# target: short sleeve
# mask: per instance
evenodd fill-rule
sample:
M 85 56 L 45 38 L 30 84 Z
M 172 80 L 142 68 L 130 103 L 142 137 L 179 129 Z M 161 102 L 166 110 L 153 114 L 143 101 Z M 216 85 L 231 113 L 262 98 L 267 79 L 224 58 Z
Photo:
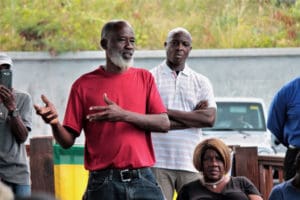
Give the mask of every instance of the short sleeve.
M 238 180 L 239 180 L 242 186 L 245 193 L 246 194 L 248 195 L 253 194 L 261 196 L 261 195 L 257 188 L 256 187 L 248 178 L 244 177 L 238 177 L 237 181 Z

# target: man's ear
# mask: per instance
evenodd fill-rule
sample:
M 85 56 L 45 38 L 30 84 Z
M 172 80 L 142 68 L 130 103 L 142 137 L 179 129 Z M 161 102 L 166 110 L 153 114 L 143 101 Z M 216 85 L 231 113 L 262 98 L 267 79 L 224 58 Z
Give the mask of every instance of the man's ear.
M 107 40 L 106 39 L 102 39 L 100 42 L 101 47 L 105 50 L 107 49 Z
M 166 49 L 167 45 L 167 42 L 164 42 L 164 46 Z

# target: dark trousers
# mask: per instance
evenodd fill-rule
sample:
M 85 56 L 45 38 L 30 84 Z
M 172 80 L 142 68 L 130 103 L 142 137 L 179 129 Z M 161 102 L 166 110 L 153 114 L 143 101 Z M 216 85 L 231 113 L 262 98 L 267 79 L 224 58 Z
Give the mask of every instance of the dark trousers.
M 91 171 L 89 174 L 88 185 L 85 193 L 83 199 L 86 200 L 101 200 L 99 199 L 108 200 L 163 200 L 164 198 L 161 189 L 157 183 L 155 178 L 150 168 L 142 168 L 140 169 L 128 169 L 124 170 L 114 169 L 108 169 L 96 171 Z
M 294 148 L 288 148 L 286 152 L 286 153 L 284 161 L 284 179 L 287 180 L 293 177 L 296 173 L 295 164 L 294 166 L 295 159 L 297 155 L 300 151 L 300 149 Z

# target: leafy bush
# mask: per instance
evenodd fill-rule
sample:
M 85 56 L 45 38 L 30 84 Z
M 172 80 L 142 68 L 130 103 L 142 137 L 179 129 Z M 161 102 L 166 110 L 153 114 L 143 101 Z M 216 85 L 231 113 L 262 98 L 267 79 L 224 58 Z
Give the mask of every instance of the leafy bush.
M 263 47 L 298 47 L 300 43 L 300 2 L 290 3 L 282 2 L 295 2 L 291 0 L 273 0 L 269 1 L 255 0 L 217 0 L 211 1 L 189 0 L 170 0 L 166 1 L 158 0 L 147 1 L 139 0 L 49 0 L 2 0 L 0 4 L 1 8 L 0 28 L 0 50 L 7 51 L 49 51 L 55 53 L 67 51 L 94 50 L 99 50 L 99 36 L 102 25 L 109 20 L 118 18 L 126 19 L 133 25 L 136 35 L 138 49 L 162 49 L 165 38 L 169 30 L 178 26 L 187 28 L 193 36 L 193 49 L 208 48 L 240 48 Z

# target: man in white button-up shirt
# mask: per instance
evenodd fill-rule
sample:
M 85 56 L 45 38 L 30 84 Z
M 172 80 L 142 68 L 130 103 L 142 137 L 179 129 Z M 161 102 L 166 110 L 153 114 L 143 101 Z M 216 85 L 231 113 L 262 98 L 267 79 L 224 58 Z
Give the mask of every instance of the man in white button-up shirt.
M 192 48 L 192 38 L 189 32 L 183 28 L 176 28 L 170 31 L 164 44 L 166 51 L 167 59 L 150 71 L 154 75 L 157 86 L 163 101 L 168 111 L 168 115 L 171 122 L 171 129 L 168 133 L 159 134 L 161 133 L 152 134 L 152 138 L 156 156 L 156 163 L 153 170 L 167 200 L 172 200 L 175 190 L 178 192 L 184 184 L 200 178 L 194 166 L 192 161 L 194 149 L 201 139 L 202 132 L 201 127 L 212 127 L 215 121 L 216 109 L 216 104 L 214 99 L 213 88 L 208 78 L 194 71 L 185 63 Z

